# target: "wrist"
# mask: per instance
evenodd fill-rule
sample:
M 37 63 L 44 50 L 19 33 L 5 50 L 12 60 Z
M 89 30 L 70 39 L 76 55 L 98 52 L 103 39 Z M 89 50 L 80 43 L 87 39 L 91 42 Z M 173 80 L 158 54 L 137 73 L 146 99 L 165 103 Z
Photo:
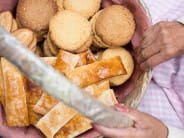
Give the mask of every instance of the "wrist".
M 165 125 L 164 124 L 163 131 L 163 138 L 168 138 L 169 132 L 169 130 L 167 126 Z

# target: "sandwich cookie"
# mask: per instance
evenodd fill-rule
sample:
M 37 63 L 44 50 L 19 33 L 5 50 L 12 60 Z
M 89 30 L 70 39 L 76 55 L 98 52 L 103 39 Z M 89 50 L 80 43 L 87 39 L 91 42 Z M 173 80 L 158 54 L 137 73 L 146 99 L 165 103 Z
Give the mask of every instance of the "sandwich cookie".
M 91 19 L 92 29 L 94 37 L 93 44 L 96 46 L 104 48 L 111 48 L 116 47 L 123 46 L 129 43 L 134 33 L 135 29 L 135 23 L 134 18 L 132 14 L 127 8 L 120 5 L 112 5 L 100 11 Z

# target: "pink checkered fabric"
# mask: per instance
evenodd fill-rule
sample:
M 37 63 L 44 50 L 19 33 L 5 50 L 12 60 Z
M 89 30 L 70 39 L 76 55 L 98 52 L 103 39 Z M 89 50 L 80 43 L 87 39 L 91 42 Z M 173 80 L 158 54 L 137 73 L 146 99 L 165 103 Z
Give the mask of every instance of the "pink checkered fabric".
M 139 110 L 146 112 L 158 118 L 167 124 L 178 128 L 184 129 L 184 54 L 159 65 L 153 69 L 153 78 L 149 86 L 148 87 L 146 94 L 142 101 L 140 105 Z M 145 3 L 150 12 L 153 24 L 154 24 L 160 21 L 173 21 L 178 19 L 182 17 L 184 17 L 184 0 L 144 0 Z

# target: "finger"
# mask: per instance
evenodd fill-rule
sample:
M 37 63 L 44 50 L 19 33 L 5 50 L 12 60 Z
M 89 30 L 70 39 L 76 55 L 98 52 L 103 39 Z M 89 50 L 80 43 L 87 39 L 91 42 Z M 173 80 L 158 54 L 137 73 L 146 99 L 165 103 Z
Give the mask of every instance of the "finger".
M 116 110 L 122 112 L 127 115 L 135 121 L 137 121 L 141 120 L 142 116 L 143 113 L 136 110 L 132 108 L 127 108 L 126 106 L 119 104 L 117 104 L 114 106 Z
M 157 26 L 155 26 L 149 30 L 148 31 L 147 33 L 146 31 L 144 36 L 143 34 L 143 38 L 140 44 L 140 48 L 143 49 L 147 47 L 155 41 L 158 35 L 159 29 L 159 27 Z
M 114 107 L 116 110 L 124 113 L 129 112 L 129 109 L 125 106 L 120 104 L 116 104 L 115 106 L 114 104 Z
M 161 22 L 160 22 L 156 24 L 150 28 L 143 34 L 143 38 L 141 42 L 141 47 L 144 48 L 148 46 L 146 45 L 148 45 L 154 41 L 156 40 L 153 38 L 157 38 L 159 33 L 162 32 L 160 31 L 164 29 L 163 28 L 173 27 L 171 26 L 173 25 L 169 22 L 163 21 Z
M 142 39 L 144 39 L 147 35 L 151 33 L 155 27 L 156 26 L 152 26 L 148 28 L 147 28 L 143 34 Z
M 93 128 L 95 129 L 103 135 L 105 136 L 114 138 L 115 137 L 120 138 L 118 137 L 125 138 L 131 138 L 134 134 L 134 136 L 138 133 L 138 129 L 137 131 L 136 129 L 131 127 L 129 128 L 124 128 L 120 129 L 114 128 L 109 128 L 101 126 L 100 126 L 93 124 Z
M 158 32 L 158 26 L 156 29 L 156 26 L 152 26 L 154 27 L 148 29 L 143 35 L 142 39 L 139 46 L 137 50 L 137 54 L 139 54 L 144 48 L 149 47 L 150 43 L 151 44 L 156 40 Z
M 140 50 L 138 57 L 137 58 L 137 62 L 141 64 L 143 62 L 154 55 L 159 53 L 161 50 L 162 49 L 158 46 L 157 42 L 153 42 L 150 46 L 145 48 L 144 50 L 143 48 L 141 52 Z
M 141 66 L 141 69 L 146 71 L 152 68 L 160 63 L 161 63 L 160 57 L 161 58 L 160 54 L 156 54 L 158 55 L 155 55 L 151 57 L 142 63 L 141 62 L 140 68 Z
M 176 47 L 178 46 L 172 45 L 173 46 L 168 45 L 168 46 L 164 48 L 166 49 L 161 49 L 161 51 L 157 54 L 151 57 L 141 64 L 141 68 L 144 69 L 152 68 L 159 64 L 168 60 L 172 58 L 176 57 L 176 56 L 181 54 L 181 51 Z
M 135 109 L 129 108 L 129 112 L 126 114 L 135 121 L 133 122 L 135 122 L 133 127 L 138 129 L 141 128 L 145 128 L 149 125 L 147 124 L 150 124 L 150 115 L 149 115 L 146 113 L 139 111 Z
M 165 61 L 166 61 L 171 58 L 174 57 L 175 50 L 174 45 L 172 48 L 168 48 L 164 49 L 157 54 L 156 54 L 148 59 L 139 66 L 144 70 L 155 67 L 157 65 Z

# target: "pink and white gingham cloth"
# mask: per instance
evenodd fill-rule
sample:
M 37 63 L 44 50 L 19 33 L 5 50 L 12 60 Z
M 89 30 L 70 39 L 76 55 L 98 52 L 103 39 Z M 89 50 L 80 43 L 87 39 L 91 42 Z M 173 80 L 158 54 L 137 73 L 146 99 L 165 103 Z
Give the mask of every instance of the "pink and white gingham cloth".
M 153 69 L 153 77 L 150 84 L 149 85 L 146 94 L 143 99 L 139 107 L 139 110 L 146 112 L 158 118 L 168 125 L 183 129 L 184 129 L 184 54 L 176 58 L 170 60 L 157 66 Z M 150 12 L 153 24 L 154 24 L 160 21 L 173 21 L 181 18 L 184 17 L 184 0 L 144 0 L 145 3 Z

